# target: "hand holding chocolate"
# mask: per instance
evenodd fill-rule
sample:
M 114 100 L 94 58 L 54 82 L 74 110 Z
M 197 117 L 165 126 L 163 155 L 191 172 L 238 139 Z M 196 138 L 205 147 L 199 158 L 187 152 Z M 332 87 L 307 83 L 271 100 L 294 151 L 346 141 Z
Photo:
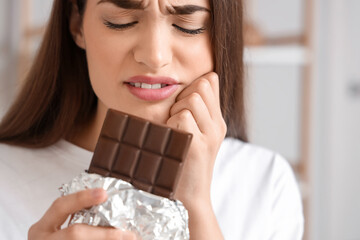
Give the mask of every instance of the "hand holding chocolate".
M 107 114 L 95 150 L 88 172 L 80 175 L 68 184 L 64 184 L 62 190 L 64 194 L 68 194 L 91 187 L 103 187 L 108 193 L 108 201 L 98 206 L 94 206 L 90 209 L 85 209 L 74 215 L 71 223 L 85 223 L 97 226 L 111 226 L 136 232 L 143 239 L 188 239 L 189 235 L 188 228 L 188 217 L 187 212 L 182 203 L 173 199 L 184 162 L 192 138 L 191 134 L 162 125 L 156 124 L 134 116 L 110 109 Z

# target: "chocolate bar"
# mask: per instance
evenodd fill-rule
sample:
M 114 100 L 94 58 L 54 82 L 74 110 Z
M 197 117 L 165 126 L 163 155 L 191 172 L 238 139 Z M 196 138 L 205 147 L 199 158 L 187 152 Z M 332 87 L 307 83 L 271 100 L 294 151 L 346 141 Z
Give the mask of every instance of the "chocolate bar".
M 147 120 L 111 109 L 109 109 L 106 116 L 95 150 L 88 172 L 91 173 L 96 173 L 106 177 L 114 177 L 129 182 L 135 187 L 141 190 L 172 199 L 174 195 L 188 149 L 192 138 L 192 134 L 177 130 L 164 125 L 155 124 Z

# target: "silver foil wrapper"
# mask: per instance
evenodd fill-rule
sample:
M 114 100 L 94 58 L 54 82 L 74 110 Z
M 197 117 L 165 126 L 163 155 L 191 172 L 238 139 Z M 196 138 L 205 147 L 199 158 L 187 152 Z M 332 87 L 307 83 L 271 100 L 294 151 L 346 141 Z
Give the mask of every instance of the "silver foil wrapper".
M 180 201 L 174 201 L 136 189 L 129 183 L 119 179 L 109 177 L 105 177 L 95 174 L 82 173 L 60 188 L 63 195 L 71 194 L 83 190 L 91 188 L 102 188 L 106 190 L 108 195 L 107 201 L 99 205 L 94 206 L 89 209 L 84 209 L 74 214 L 72 219 L 69 224 L 84 223 L 95 226 L 110 226 L 125 230 L 132 231 L 138 235 L 138 239 L 149 240 L 160 240 L 167 239 L 182 240 L 189 239 L 188 218 L 188 212 Z

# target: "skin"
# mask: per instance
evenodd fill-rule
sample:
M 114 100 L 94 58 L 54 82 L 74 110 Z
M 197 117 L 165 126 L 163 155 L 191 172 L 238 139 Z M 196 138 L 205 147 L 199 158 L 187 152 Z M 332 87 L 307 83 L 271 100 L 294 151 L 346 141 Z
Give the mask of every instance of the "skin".
M 70 30 L 77 45 L 86 51 L 91 83 L 99 101 L 95 117 L 76 134 L 70 141 L 93 152 L 108 108 L 116 109 L 192 133 L 193 138 L 175 197 L 183 202 L 189 213 L 189 226 L 191 239 L 223 239 L 222 235 L 211 205 L 210 196 L 210 188 L 215 158 L 226 133 L 226 125 L 221 114 L 219 98 L 219 82 L 217 74 L 213 72 L 213 54 L 210 41 L 209 22 L 210 13 L 202 11 L 187 15 L 171 15 L 167 10 L 170 5 L 196 5 L 210 9 L 208 0 L 143 0 L 144 9 L 138 10 L 123 9 L 109 2 L 98 4 L 99 0 L 89 0 L 82 20 L 76 10 L 71 13 Z M 68 216 L 80 209 L 106 201 L 106 193 L 99 190 L 98 195 L 91 194 L 91 189 L 70 196 L 62 197 L 55 201 L 41 220 L 32 226 L 29 232 L 29 239 L 76 239 L 90 239 L 95 236 L 109 236 L 102 239 L 110 239 L 114 236 L 119 237 L 113 239 L 135 239 L 133 235 L 118 230 L 80 225 L 60 230 L 60 226 Z M 168 98 L 160 101 L 146 101 L 138 98 L 131 94 L 125 83 L 131 77 L 137 75 L 173 77 L 179 84 L 175 93 Z M 122 30 L 110 28 L 104 25 L 104 20 L 119 24 L 137 21 L 134 26 Z M 201 33 L 193 35 L 179 30 L 173 24 L 186 29 L 206 28 Z

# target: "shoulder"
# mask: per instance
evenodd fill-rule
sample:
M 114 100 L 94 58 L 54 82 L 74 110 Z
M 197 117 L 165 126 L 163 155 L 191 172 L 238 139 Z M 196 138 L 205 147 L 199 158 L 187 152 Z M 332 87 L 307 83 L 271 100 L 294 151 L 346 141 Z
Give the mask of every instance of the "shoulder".
M 289 163 L 283 156 L 276 152 L 263 147 L 248 143 L 243 142 L 237 139 L 227 138 L 224 141 L 220 149 L 215 165 L 214 176 L 221 181 L 225 178 L 222 176 L 232 176 L 242 180 L 246 185 L 250 184 L 253 189 L 256 188 L 262 189 L 263 192 L 273 192 L 285 185 L 291 185 L 294 190 L 293 194 L 297 196 L 298 187 L 295 175 Z
M 48 165 L 49 159 L 55 158 L 54 157 L 49 148 L 38 149 L 34 149 L 4 144 L 0 144 L 0 173 L 1 171 L 0 179 L 5 180 L 5 179 L 13 185 L 19 185 L 16 187 L 21 187 L 21 185 L 32 181 L 36 178 L 38 173 Z
M 30 160 L 36 155 L 36 150 L 31 149 L 17 146 L 14 146 L 6 144 L 0 144 L 0 163 L 2 176 L 6 176 L 7 175 L 11 177 L 12 176 L 22 175 L 24 173 L 30 170 L 28 165 L 29 165 L 34 162 Z
M 39 161 L 41 161 L 41 159 L 48 159 L 52 157 L 53 158 L 57 153 L 58 143 L 47 147 L 41 148 L 30 148 L 19 146 L 5 144 L 1 143 L 0 146 L 0 158 L 1 162 L 11 162 L 16 163 L 22 162 L 33 163 Z
M 39 167 L 44 166 L 49 159 L 54 159 L 54 149 L 51 147 L 36 149 L 28 148 L 19 146 L 15 146 L 6 144 L 0 144 L 0 165 L 2 165 L 1 172 L 5 172 L 9 173 L 16 175 L 21 175 L 33 170 Z M 8 171 L 4 170 L 7 169 Z
M 73 144 L 62 139 L 54 144 L 47 147 L 39 148 L 28 148 L 24 147 L 5 144 L 0 143 L 0 158 L 1 162 L 18 162 L 16 163 L 25 162 L 30 164 L 34 164 L 38 162 L 43 165 L 44 162 L 70 162 L 74 163 L 78 162 L 87 163 L 89 159 L 92 155 L 92 153 Z
M 220 150 L 215 165 L 212 182 L 214 205 L 225 213 L 217 213 L 220 216 L 228 216 L 227 220 L 223 220 L 228 224 L 232 224 L 234 216 L 233 212 L 235 208 L 240 212 L 249 213 L 240 216 L 237 222 L 246 222 L 250 219 L 266 227 L 264 234 L 273 236 L 277 239 L 300 239 L 303 231 L 303 219 L 301 197 L 296 179 L 291 167 L 285 158 L 278 153 L 270 150 L 250 143 L 246 143 L 236 139 L 228 138 L 224 140 Z M 223 206 L 230 206 L 227 215 Z M 231 195 L 231 198 L 225 197 Z
M 28 186 L 28 183 L 34 183 L 56 179 L 63 179 L 67 180 L 81 172 L 86 168 L 91 157 L 91 153 L 77 147 L 63 140 L 62 140 L 55 144 L 47 147 L 36 149 L 0 144 L 0 181 L 7 180 L 4 182 L 11 182 L 12 185 L 19 185 L 18 187 Z
M 16 156 L 21 156 L 27 153 L 29 153 L 29 149 L 17 146 L 9 145 L 8 144 L 0 143 L 0 160 L 3 160 L 11 158 L 12 159 L 18 157 Z
M 218 167 L 223 168 L 230 167 L 230 168 L 234 167 L 238 169 L 242 169 L 247 171 L 254 171 L 255 175 L 261 174 L 272 175 L 274 178 L 274 175 L 280 175 L 284 173 L 292 174 L 292 170 L 287 160 L 282 156 L 278 153 L 271 150 L 254 144 L 243 142 L 237 139 L 231 138 L 226 138 L 223 142 L 218 154 L 217 163 Z

